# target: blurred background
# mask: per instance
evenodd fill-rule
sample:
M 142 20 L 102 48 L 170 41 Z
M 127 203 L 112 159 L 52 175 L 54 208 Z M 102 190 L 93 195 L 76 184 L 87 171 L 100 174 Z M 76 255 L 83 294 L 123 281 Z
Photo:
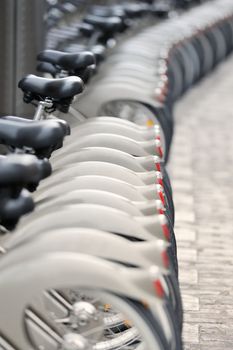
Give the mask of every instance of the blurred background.
M 76 23 L 88 9 L 92 5 L 115 3 L 124 3 L 124 1 L 110 0 L 36 0 L 0 0 L 0 45 L 1 49 L 0 60 L 1 67 L 0 76 L 1 95 L 0 96 L 0 115 L 9 114 L 28 115 L 31 109 L 22 102 L 21 93 L 17 88 L 17 83 L 22 76 L 29 73 L 35 72 L 36 62 L 36 54 L 45 47 L 55 48 L 59 48 L 59 42 L 56 43 L 52 42 L 54 28 L 58 27 L 67 23 Z M 188 7 L 204 1 L 198 0 L 160 0 L 158 1 L 148 0 L 144 3 L 157 3 L 168 5 L 178 11 L 184 7 Z M 127 0 L 128 3 L 133 1 Z

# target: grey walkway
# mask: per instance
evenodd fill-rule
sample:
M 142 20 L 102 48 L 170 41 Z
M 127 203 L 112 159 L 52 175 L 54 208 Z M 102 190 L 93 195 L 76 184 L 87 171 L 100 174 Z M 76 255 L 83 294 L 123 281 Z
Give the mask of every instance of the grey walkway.
M 169 167 L 172 176 L 176 209 L 176 230 L 180 267 L 180 279 L 183 295 L 185 314 L 185 320 L 183 336 L 185 343 L 185 350 L 233 350 L 233 344 L 233 57 L 224 63 L 211 75 L 203 81 L 184 97 L 176 106 L 176 130 Z

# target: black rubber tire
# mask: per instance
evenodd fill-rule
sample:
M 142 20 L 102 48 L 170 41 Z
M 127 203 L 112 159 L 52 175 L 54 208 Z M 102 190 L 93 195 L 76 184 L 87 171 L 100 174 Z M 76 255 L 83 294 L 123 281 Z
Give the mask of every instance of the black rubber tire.
M 173 266 L 175 275 L 178 280 L 179 272 L 179 268 L 177 254 L 177 247 L 175 233 L 168 215 L 165 214 L 165 215 L 167 219 L 169 228 L 170 236 L 170 245 L 168 248 L 168 253 L 172 266 Z
M 169 289 L 170 293 L 171 291 L 170 302 L 173 308 L 175 316 L 177 319 L 178 325 L 181 332 L 182 332 L 183 324 L 183 307 L 179 283 L 176 276 L 174 271 L 172 270 L 172 266 L 170 267 L 171 273 L 171 274 L 165 277 L 165 279 L 168 285 Z
M 159 332 L 162 337 L 161 342 L 163 341 L 163 345 L 161 345 L 166 347 L 164 348 L 165 347 L 160 348 L 166 350 L 171 350 L 171 346 L 167 342 L 164 335 L 163 337 L 163 331 L 160 326 L 158 322 L 153 315 L 150 310 L 137 301 L 131 299 L 127 299 L 128 303 L 133 303 L 133 305 L 140 316 L 144 317 L 144 320 L 147 322 L 148 326 L 152 328 L 152 330 L 156 328 Z M 181 333 L 176 321 L 176 318 L 169 302 L 169 300 L 167 300 L 165 308 L 166 313 L 170 324 L 173 329 L 173 333 L 175 338 L 176 344 L 175 350 L 183 350 L 183 346 L 181 337 Z

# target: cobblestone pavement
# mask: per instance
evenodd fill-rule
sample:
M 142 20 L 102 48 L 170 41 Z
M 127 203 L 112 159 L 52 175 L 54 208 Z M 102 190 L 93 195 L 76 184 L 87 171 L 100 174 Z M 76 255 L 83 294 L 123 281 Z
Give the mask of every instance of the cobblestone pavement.
M 233 350 L 233 344 L 233 136 L 233 57 L 224 63 L 212 74 L 189 92 L 176 106 L 176 129 L 169 166 L 173 182 L 174 196 L 176 211 L 176 230 L 180 268 L 180 277 L 185 313 L 184 318 L 185 322 L 183 336 L 186 350 Z

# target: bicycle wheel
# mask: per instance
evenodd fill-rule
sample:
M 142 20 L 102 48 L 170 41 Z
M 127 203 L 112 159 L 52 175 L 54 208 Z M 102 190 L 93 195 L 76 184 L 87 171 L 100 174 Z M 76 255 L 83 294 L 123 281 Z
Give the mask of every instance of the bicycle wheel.
M 130 299 L 104 291 L 88 290 L 73 290 L 66 289 L 58 291 L 50 291 L 45 294 L 44 301 L 47 314 L 42 316 L 33 308 L 26 311 L 26 329 L 31 343 L 35 349 L 51 350 L 47 337 L 51 337 L 55 345 L 54 349 L 73 350 L 85 349 L 106 350 L 125 348 L 132 350 L 142 346 L 147 349 L 160 350 L 165 350 L 169 349 L 161 328 L 146 305 Z M 46 337 L 42 335 L 46 331 Z M 40 327 L 40 334 L 37 328 Z
M 112 101 L 103 106 L 100 110 L 98 114 L 101 115 L 107 115 L 121 118 L 122 119 L 128 120 L 134 123 L 139 125 L 151 127 L 158 124 L 161 128 L 161 141 L 163 150 L 166 155 L 166 150 L 167 144 L 165 132 L 164 127 L 161 123 L 161 120 L 156 116 L 154 112 L 142 103 L 133 101 L 125 100 L 120 101 L 116 100 L 117 101 Z

